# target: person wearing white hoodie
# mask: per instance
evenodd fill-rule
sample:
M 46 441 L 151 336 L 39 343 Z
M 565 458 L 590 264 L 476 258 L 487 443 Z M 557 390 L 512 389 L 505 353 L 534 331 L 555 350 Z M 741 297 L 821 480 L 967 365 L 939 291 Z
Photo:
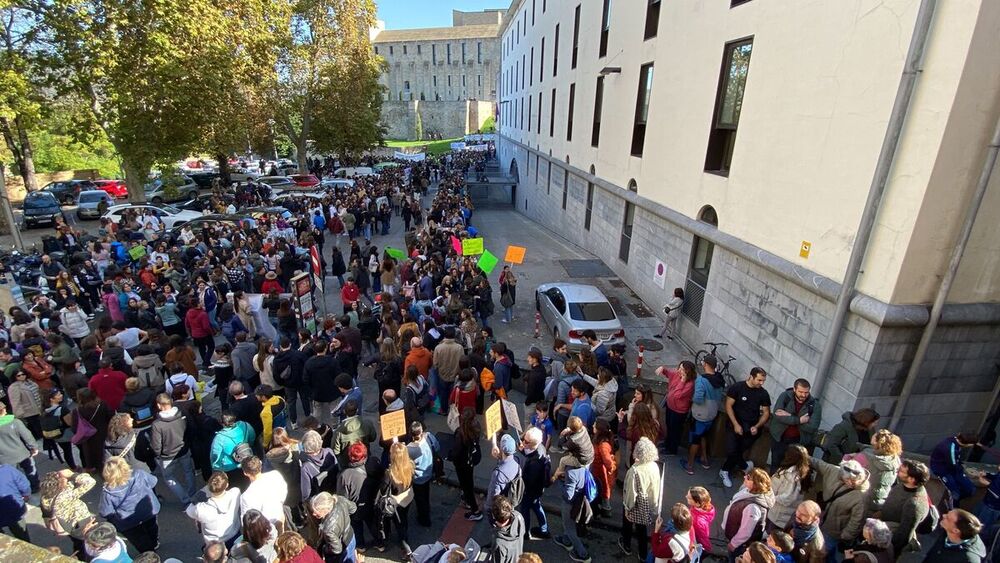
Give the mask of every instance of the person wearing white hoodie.
M 234 487 L 229 489 L 229 482 L 225 472 L 217 471 L 210 477 L 206 486 L 203 490 L 209 495 L 206 499 L 191 504 L 186 507 L 185 511 L 188 516 L 197 522 L 206 545 L 213 541 L 223 541 L 230 550 L 241 533 L 240 522 L 240 489 Z
M 730 562 L 735 561 L 747 548 L 753 542 L 763 538 L 766 520 L 768 511 L 774 506 L 775 498 L 771 488 L 770 476 L 762 468 L 754 468 L 745 474 L 742 488 L 733 497 L 723 516 L 723 530 L 726 537 Z

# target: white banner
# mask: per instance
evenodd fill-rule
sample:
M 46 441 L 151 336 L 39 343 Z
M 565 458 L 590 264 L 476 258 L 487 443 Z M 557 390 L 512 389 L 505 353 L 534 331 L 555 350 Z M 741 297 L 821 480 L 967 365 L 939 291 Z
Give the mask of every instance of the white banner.
M 399 159 L 417 162 L 425 160 L 427 154 L 423 153 L 412 154 L 395 151 L 394 158 Z
M 450 143 L 450 146 L 451 150 L 458 151 L 464 150 L 466 147 L 466 143 L 462 142 L 452 142 L 454 143 Z
M 488 142 L 496 142 L 496 134 L 469 134 L 464 137 L 465 141 Z
M 482 144 L 477 145 L 466 145 L 465 150 L 469 151 L 484 152 L 488 150 L 488 145 Z

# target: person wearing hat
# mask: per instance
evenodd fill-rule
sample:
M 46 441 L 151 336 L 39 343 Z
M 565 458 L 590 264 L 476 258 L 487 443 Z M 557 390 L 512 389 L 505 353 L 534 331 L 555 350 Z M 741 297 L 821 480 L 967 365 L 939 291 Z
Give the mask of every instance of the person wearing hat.
M 264 276 L 264 281 L 261 287 L 261 293 L 268 294 L 273 290 L 280 294 L 285 292 L 279 281 L 276 272 L 272 271 L 268 271 Z
M 861 536 L 865 513 L 867 492 L 869 487 L 869 472 L 854 460 L 843 461 L 838 465 L 831 464 L 814 457 L 811 461 L 811 466 L 818 474 L 812 489 L 824 500 L 825 506 L 823 510 L 824 516 L 821 526 L 828 553 L 835 553 L 840 545 L 849 545 Z
M 357 510 L 351 516 L 351 522 L 358 548 L 362 550 L 366 549 L 369 544 L 366 540 L 364 528 L 366 524 L 373 538 L 377 537 L 377 531 L 373 523 L 373 511 L 375 496 L 383 476 L 384 469 L 377 459 L 369 454 L 369 450 L 363 442 L 354 442 L 346 450 L 347 463 L 337 477 L 337 494 L 351 501 L 357 505 Z
M 131 563 L 132 559 L 128 554 L 126 545 L 122 539 L 118 537 L 115 526 L 107 522 L 100 522 L 92 527 L 85 535 L 85 549 L 87 554 L 91 556 L 91 562 L 117 563 Z
M 486 492 L 483 513 L 491 514 L 493 500 L 496 495 L 502 494 L 509 489 L 509 485 L 521 475 L 521 467 L 513 456 L 517 448 L 517 444 L 513 437 L 508 434 L 503 434 L 498 444 L 493 438 L 492 456 L 499 461 L 491 473 L 489 485 Z

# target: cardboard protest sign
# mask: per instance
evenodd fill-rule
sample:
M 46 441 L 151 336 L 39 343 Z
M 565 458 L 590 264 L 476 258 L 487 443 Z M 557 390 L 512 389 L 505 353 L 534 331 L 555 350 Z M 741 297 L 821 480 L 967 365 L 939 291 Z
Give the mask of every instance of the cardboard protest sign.
M 504 261 L 513 264 L 522 264 L 526 251 L 526 248 L 517 246 L 509 245 L 507 249 Z
M 504 417 L 508 425 L 516 429 L 519 434 L 523 432 L 516 406 L 513 402 L 502 399 L 501 400 L 503 407 Z
M 463 247 L 461 240 L 454 236 L 451 236 L 451 243 L 453 248 L 457 254 L 462 255 Z
M 146 248 L 140 244 L 129 249 L 128 253 L 132 260 L 137 260 L 146 255 Z
M 498 401 L 492 404 L 485 412 L 486 432 L 487 437 L 493 437 L 502 429 L 503 421 L 503 413 L 501 403 L 502 402 Z
M 398 260 L 406 260 L 406 253 L 402 250 L 387 246 L 384 251 L 391 257 Z
M 477 263 L 478 267 L 487 274 L 491 274 L 494 269 L 499 262 L 498 258 L 488 251 L 484 249 L 483 253 Z
M 462 241 L 462 254 L 467 256 L 472 255 L 482 254 L 484 249 L 484 239 L 480 237 L 481 238 L 476 238 L 466 239 Z
M 405 411 L 401 410 L 397 410 L 385 414 L 380 417 L 380 421 L 382 436 L 382 440 L 390 440 L 394 437 L 404 436 L 407 432 L 406 425 Z

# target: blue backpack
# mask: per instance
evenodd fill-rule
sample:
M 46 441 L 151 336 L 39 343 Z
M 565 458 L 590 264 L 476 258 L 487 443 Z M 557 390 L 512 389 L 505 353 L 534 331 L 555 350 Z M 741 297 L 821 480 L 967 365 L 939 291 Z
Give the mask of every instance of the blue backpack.
M 598 486 L 590 470 L 585 471 L 584 493 L 588 502 L 592 502 L 598 497 Z

